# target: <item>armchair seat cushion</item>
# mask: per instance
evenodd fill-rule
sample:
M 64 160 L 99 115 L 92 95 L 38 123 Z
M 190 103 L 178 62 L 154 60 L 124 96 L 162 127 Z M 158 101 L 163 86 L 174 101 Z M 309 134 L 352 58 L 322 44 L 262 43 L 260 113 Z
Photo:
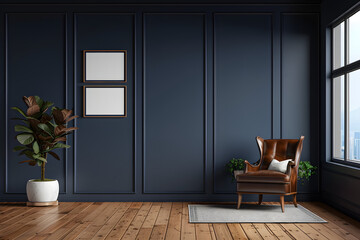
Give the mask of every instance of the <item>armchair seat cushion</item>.
M 238 183 L 244 182 L 245 183 L 289 183 L 290 181 L 290 176 L 286 174 L 277 171 L 269 170 L 258 170 L 260 171 L 248 172 L 243 174 L 237 175 L 236 179 Z

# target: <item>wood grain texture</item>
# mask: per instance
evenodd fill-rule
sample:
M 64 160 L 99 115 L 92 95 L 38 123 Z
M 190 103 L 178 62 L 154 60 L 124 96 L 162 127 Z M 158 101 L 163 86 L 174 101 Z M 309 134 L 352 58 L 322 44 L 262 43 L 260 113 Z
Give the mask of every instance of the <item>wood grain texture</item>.
M 203 224 L 195 224 L 196 238 L 196 239 L 201 240 L 205 240 L 210 239 L 212 238 L 209 227 L 209 224 L 205 224 L 205 223 Z
M 109 203 L 107 207 L 101 212 L 97 215 L 95 219 L 89 225 L 76 239 L 81 240 L 79 239 L 86 240 L 91 239 L 102 227 L 111 217 L 117 210 L 120 207 L 121 203 Z
M 249 239 L 263 239 L 256 229 L 253 225 L 254 224 L 250 224 L 246 223 L 247 224 L 241 224 L 241 225 Z
M 308 236 L 300 229 L 296 226 L 294 225 L 296 224 L 281 224 L 283 228 L 284 228 L 293 236 L 294 236 L 295 239 L 310 239 L 308 240 L 312 239 Z
M 181 229 L 182 209 L 182 203 L 176 202 L 178 203 L 173 203 L 171 211 L 167 230 L 166 235 L 166 239 L 172 239 L 176 240 L 181 238 Z
M 58 205 L 58 201 L 56 200 L 57 201 L 47 202 L 29 202 L 29 200 L 26 204 L 27 206 L 32 207 L 37 207 L 52 206 L 56 206 Z
M 289 240 L 293 239 L 290 234 L 287 234 L 287 231 L 284 229 L 278 224 L 266 224 L 266 225 L 277 238 L 281 240 Z
M 195 233 L 195 229 L 194 224 L 190 224 L 188 218 L 189 220 L 188 209 L 188 203 L 183 203 L 182 219 L 181 238 L 183 240 L 191 240 L 196 239 Z
M 259 234 L 261 235 L 263 239 L 274 239 L 274 240 L 278 238 L 273 233 L 273 232 L 269 230 L 269 229 L 265 224 L 261 224 L 257 223 L 259 224 L 253 224 L 253 225 Z
M 117 223 L 112 229 L 105 239 L 119 239 L 123 236 L 127 229 L 130 225 L 137 213 L 140 207 L 140 206 L 136 204 L 132 204 L 127 210 L 125 213 Z
M 216 223 L 217 224 L 213 224 L 213 225 L 215 232 L 216 238 L 221 240 L 222 239 L 231 239 L 232 237 L 230 232 L 229 229 L 226 224 L 222 224 Z
M 227 224 L 231 234 L 233 238 L 233 239 L 237 239 L 241 240 L 248 239 L 245 233 L 240 224 L 236 223 L 229 223 Z
M 143 203 L 134 219 L 130 225 L 125 233 L 123 238 L 121 239 L 132 240 L 130 239 L 135 239 L 138 234 L 139 231 L 150 209 L 152 204 L 148 202 L 144 203 Z
M 130 207 L 131 203 L 123 203 L 122 206 L 120 206 L 116 212 L 100 229 L 92 239 L 105 239 L 106 236 L 111 232 L 114 227 L 122 217 L 129 207 Z
M 169 219 L 172 203 L 164 202 L 166 203 L 162 203 L 160 210 L 150 237 L 150 239 L 165 239 L 165 236 Z
M 161 203 L 153 203 L 153 204 L 141 227 L 137 236 L 136 239 L 142 240 L 143 239 L 149 239 L 154 225 L 158 215 L 161 207 Z
M 195 223 L 189 223 L 188 202 L 165 202 L 161 203 L 141 202 L 67 202 L 53 207 L 26 207 L 25 203 L 16 205 L 5 203 L 0 204 L 0 239 L 30 239 L 34 240 L 53 239 L 121 239 L 125 240 L 134 239 L 168 239 L 173 240 L 188 239 L 199 240 L 238 239 L 242 240 L 249 239 L 268 239 L 291 240 L 297 239 L 340 240 L 348 239 L 353 240 L 359 240 L 360 223 L 323 203 L 315 202 L 299 203 L 328 221 L 328 223 L 296 223 L 292 224 L 258 223 Z M 272 202 L 264 202 L 263 204 L 281 204 Z

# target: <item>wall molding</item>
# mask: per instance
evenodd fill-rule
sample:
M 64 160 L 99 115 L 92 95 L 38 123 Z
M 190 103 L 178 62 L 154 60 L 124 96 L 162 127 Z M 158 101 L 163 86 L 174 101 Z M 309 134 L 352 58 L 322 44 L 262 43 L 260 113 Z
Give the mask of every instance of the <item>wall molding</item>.
M 74 174 L 73 184 L 74 194 L 127 194 L 136 194 L 136 142 L 137 138 L 136 133 L 136 72 L 136 13 L 132 12 L 73 12 L 73 26 L 74 32 L 73 36 L 74 56 L 73 62 L 74 72 L 74 112 L 76 113 L 78 112 L 77 105 L 78 98 L 77 97 L 77 87 L 82 86 L 88 84 L 83 82 L 81 77 L 79 82 L 76 76 L 78 72 L 76 67 L 78 54 L 77 53 L 77 17 L 80 15 L 127 15 L 132 16 L 133 24 L 132 28 L 133 34 L 133 43 L 132 41 L 133 49 L 133 69 L 131 70 L 133 74 L 133 79 L 128 79 L 127 83 L 123 83 L 128 85 L 132 80 L 133 93 L 133 116 L 132 114 L 133 119 L 132 123 L 133 127 L 132 131 L 133 139 L 132 143 L 133 147 L 132 160 L 133 169 L 132 178 L 132 191 L 110 191 L 106 192 L 88 191 L 78 191 L 77 182 L 77 140 L 77 131 L 74 132 L 74 153 L 73 157 L 74 161 L 74 165 L 73 176 Z M 74 126 L 77 127 L 77 119 L 74 119 Z M 107 83 L 103 83 L 103 85 L 112 84 L 108 82 Z M 79 71 L 82 73 L 82 67 Z M 80 58 L 82 59 L 82 55 Z
M 5 189 L 5 194 L 25 194 L 25 192 L 10 192 L 8 189 L 8 151 L 9 153 L 8 144 L 8 136 L 9 138 L 8 131 L 9 133 L 8 124 L 8 115 L 9 111 L 8 96 L 8 27 L 9 29 L 8 22 L 8 16 L 14 14 L 18 15 L 23 14 L 28 14 L 32 15 L 38 14 L 49 15 L 54 14 L 63 15 L 64 19 L 64 45 L 65 43 L 64 50 L 64 65 L 65 69 L 64 80 L 64 87 L 65 105 L 67 108 L 68 90 L 67 83 L 68 79 L 68 75 L 67 66 L 68 63 L 67 58 L 67 16 L 66 12 L 7 12 L 3 15 L 5 15 L 5 34 L 4 38 L 5 42 L 5 147 L 6 145 L 5 152 L 5 183 L 4 181 Z M 68 166 L 67 151 L 69 150 L 63 150 L 64 154 L 64 191 L 60 191 L 60 194 L 67 194 L 67 164 Z
M 142 111 L 142 138 L 143 136 L 142 145 L 142 165 L 143 169 L 142 174 L 142 184 L 143 182 L 142 191 L 143 194 L 205 194 L 206 192 L 207 156 L 208 158 L 207 151 L 207 121 L 208 123 L 207 114 L 207 87 L 208 89 L 207 80 L 208 82 L 207 67 L 208 64 L 207 59 L 207 24 L 206 13 L 190 12 L 143 12 L 142 16 L 143 20 L 142 24 L 143 32 L 142 30 L 143 38 L 142 44 L 143 50 L 143 60 L 142 64 L 143 68 L 142 82 L 143 88 L 142 96 L 143 100 Z M 145 38 L 146 34 L 145 23 L 146 25 L 146 15 L 163 15 L 203 15 L 203 36 L 204 34 L 203 42 L 204 46 L 203 55 L 204 62 L 203 77 L 204 75 L 203 84 L 204 88 L 203 89 L 204 98 L 203 99 L 204 103 L 203 110 L 203 123 L 204 125 L 203 130 L 204 134 L 203 139 L 204 140 L 203 147 L 203 191 L 189 191 L 191 192 L 183 191 L 165 192 L 147 191 L 146 188 L 145 178 L 146 172 L 146 126 L 145 122 L 146 110 L 146 100 L 145 102 L 146 90 L 145 88 L 146 84 L 146 56 L 146 48 L 145 46 L 146 42 Z
M 213 183 L 212 190 L 214 194 L 233 194 L 232 192 L 220 191 L 216 190 L 215 183 L 215 177 L 216 147 L 216 135 L 217 131 L 216 126 L 216 100 L 217 96 L 216 95 L 217 88 L 216 81 L 217 83 L 216 74 L 216 34 L 215 19 L 216 15 L 254 15 L 267 16 L 271 16 L 271 54 L 272 52 L 271 61 L 271 84 L 272 88 L 270 89 L 271 93 L 271 102 L 272 100 L 271 107 L 271 135 L 273 135 L 274 129 L 273 131 L 274 126 L 273 111 L 274 113 L 273 107 L 274 109 L 273 102 L 273 95 L 274 77 L 273 73 L 274 59 L 273 55 L 274 49 L 273 31 L 274 27 L 273 28 L 274 23 L 273 16 L 274 14 L 271 12 L 214 12 L 213 15 L 213 60 L 212 58 L 213 64 L 213 121 L 213 161 L 212 165 L 213 165 L 212 181 Z
M 317 110 L 320 111 L 321 109 L 321 94 L 318 93 L 321 91 L 320 81 L 317 82 L 316 87 L 313 79 L 321 79 L 321 48 L 320 23 L 321 25 L 320 17 L 320 13 L 312 11 L 307 12 L 303 11 L 280 11 L 280 19 L 281 25 L 280 32 L 281 42 L 280 40 L 281 48 L 280 46 L 281 52 L 283 48 L 282 45 L 283 43 L 284 17 L 289 16 L 311 16 L 315 18 L 318 24 L 317 27 L 317 34 L 313 36 L 317 39 L 317 52 L 312 54 L 317 54 L 317 74 L 316 78 L 311 69 L 309 69 L 311 76 L 309 76 L 310 95 L 310 99 L 311 105 L 313 100 L 317 100 Z M 309 136 L 306 141 L 311 141 L 309 153 L 310 157 L 308 160 L 314 159 L 319 169 L 321 169 L 320 147 L 321 147 L 321 119 L 320 114 L 315 119 L 318 121 L 314 123 L 313 119 L 309 126 L 310 139 Z M 283 117 L 284 119 L 283 110 L 283 61 L 282 52 L 281 53 L 280 57 L 281 59 L 281 68 L 280 72 L 281 74 L 281 106 L 281 139 L 283 136 Z M 317 191 L 320 192 L 321 178 L 319 170 L 316 177 L 317 181 Z M 309 114 L 313 115 L 314 111 L 309 110 Z M 313 148 L 314 142 L 317 146 Z M 315 94 L 314 89 L 318 91 Z

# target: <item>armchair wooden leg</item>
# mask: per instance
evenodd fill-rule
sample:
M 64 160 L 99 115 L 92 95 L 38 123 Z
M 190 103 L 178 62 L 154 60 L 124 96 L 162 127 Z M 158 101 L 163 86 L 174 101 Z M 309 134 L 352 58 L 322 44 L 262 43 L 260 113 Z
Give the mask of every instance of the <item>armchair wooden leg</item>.
M 297 195 L 298 194 L 294 194 L 293 197 L 293 203 L 296 208 L 297 206 L 297 197 L 296 199 Z
M 280 201 L 282 212 L 284 212 L 284 195 L 280 195 Z
M 242 196 L 239 192 L 238 195 L 238 200 L 237 205 L 237 209 L 239 209 L 241 204 L 242 198 Z
M 259 200 L 258 204 L 261 205 L 263 199 L 263 195 L 261 193 L 259 196 Z

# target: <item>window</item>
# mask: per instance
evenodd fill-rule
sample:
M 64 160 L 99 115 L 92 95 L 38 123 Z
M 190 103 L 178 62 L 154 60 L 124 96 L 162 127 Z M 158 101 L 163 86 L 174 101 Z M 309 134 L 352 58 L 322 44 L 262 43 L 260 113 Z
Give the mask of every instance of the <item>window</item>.
M 347 16 L 332 27 L 332 147 L 332 152 L 333 160 L 352 165 L 360 165 L 360 10 L 351 15 Z

